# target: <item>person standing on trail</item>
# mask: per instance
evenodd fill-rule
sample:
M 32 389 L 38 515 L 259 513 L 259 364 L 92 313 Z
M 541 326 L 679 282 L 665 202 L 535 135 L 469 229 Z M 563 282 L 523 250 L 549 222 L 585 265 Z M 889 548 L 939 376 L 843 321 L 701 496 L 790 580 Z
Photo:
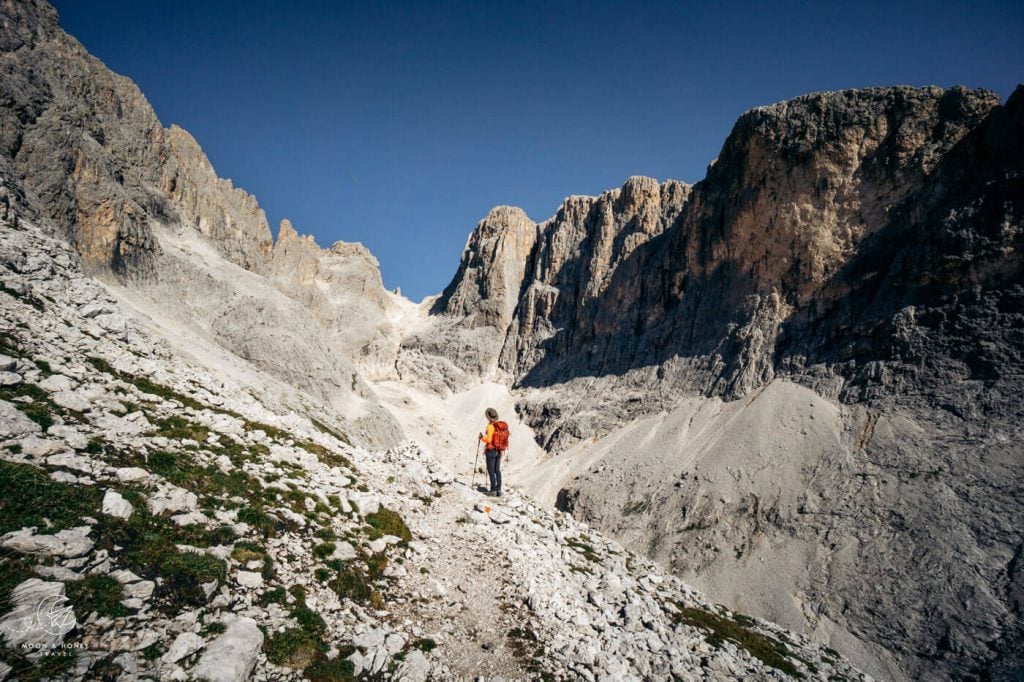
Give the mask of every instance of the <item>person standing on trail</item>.
M 501 471 L 501 459 L 508 447 L 509 431 L 507 423 L 499 420 L 499 415 L 495 409 L 488 407 L 485 412 L 488 423 L 485 433 L 479 434 L 479 439 L 484 445 L 487 470 L 490 481 L 490 489 L 487 493 L 500 497 L 502 484 Z

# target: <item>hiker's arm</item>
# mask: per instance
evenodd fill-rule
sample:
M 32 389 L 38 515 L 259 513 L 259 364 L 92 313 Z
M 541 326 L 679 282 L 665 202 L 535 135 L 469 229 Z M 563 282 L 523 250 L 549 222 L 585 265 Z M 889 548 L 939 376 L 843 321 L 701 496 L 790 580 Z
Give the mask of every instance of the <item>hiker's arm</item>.
M 480 437 L 481 442 L 482 442 L 489 446 L 492 444 L 492 440 L 494 432 L 494 428 L 493 424 L 488 424 L 486 431 L 486 435 L 481 434 Z

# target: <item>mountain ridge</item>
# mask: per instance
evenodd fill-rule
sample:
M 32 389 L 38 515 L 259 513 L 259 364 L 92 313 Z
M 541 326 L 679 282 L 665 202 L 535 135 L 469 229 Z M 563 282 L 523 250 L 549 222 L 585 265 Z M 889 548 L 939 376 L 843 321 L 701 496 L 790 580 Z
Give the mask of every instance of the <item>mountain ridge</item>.
M 72 244 L 86 268 L 197 365 L 215 373 L 225 360 L 244 377 L 272 377 L 283 386 L 281 410 L 311 411 L 356 445 L 387 450 L 417 428 L 403 410 L 412 393 L 457 397 L 491 380 L 513 388 L 516 415 L 548 451 L 526 486 L 702 586 L 720 599 L 834 643 L 868 671 L 892 678 L 1012 675 L 1021 665 L 1020 477 L 1019 408 L 1013 400 L 1022 388 L 1020 322 L 1024 90 L 1004 103 L 986 90 L 892 87 L 813 94 L 744 113 L 705 178 L 694 185 L 636 177 L 596 197 L 568 196 L 552 217 L 538 224 L 513 207 L 496 207 L 472 231 L 454 279 L 437 298 L 417 306 L 384 290 L 376 260 L 361 246 L 340 244 L 325 250 L 284 222 L 275 241 L 255 198 L 218 177 L 194 139 L 180 128 L 163 128 L 136 86 L 109 71 L 59 28 L 53 8 L 37 0 L 3 4 L 0 137 L 3 219 L 43 226 Z M 31 299 L 31 288 L 12 275 L 11 290 Z M 942 570 L 918 565 L 924 555 Z M 12 257 L 10 273 L 26 266 Z

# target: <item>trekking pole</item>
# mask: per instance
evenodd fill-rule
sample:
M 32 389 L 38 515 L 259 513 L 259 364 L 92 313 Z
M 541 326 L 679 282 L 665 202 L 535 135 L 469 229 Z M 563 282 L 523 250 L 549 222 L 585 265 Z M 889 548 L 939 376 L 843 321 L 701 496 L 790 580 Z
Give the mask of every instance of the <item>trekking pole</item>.
M 479 455 L 481 441 L 480 443 L 479 438 L 477 442 L 478 446 L 476 452 L 476 456 L 474 462 L 473 471 L 471 481 L 471 489 L 475 488 L 475 477 Z

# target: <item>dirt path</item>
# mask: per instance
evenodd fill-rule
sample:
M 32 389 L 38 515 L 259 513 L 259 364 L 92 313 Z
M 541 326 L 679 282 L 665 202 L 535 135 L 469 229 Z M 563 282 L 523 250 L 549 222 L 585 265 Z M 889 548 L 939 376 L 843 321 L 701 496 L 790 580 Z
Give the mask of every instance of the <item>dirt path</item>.
M 404 604 L 395 609 L 395 619 L 414 622 L 445 651 L 450 673 L 456 679 L 526 679 L 530 676 L 507 633 L 520 624 L 515 616 L 518 610 L 507 588 L 515 576 L 504 552 L 496 551 L 488 539 L 489 534 L 512 529 L 490 525 L 484 526 L 465 521 L 465 510 L 483 499 L 490 505 L 494 502 L 462 485 L 448 486 L 410 520 L 413 530 L 429 536 L 403 584 L 412 594 Z M 442 599 L 426 600 L 439 595 Z

